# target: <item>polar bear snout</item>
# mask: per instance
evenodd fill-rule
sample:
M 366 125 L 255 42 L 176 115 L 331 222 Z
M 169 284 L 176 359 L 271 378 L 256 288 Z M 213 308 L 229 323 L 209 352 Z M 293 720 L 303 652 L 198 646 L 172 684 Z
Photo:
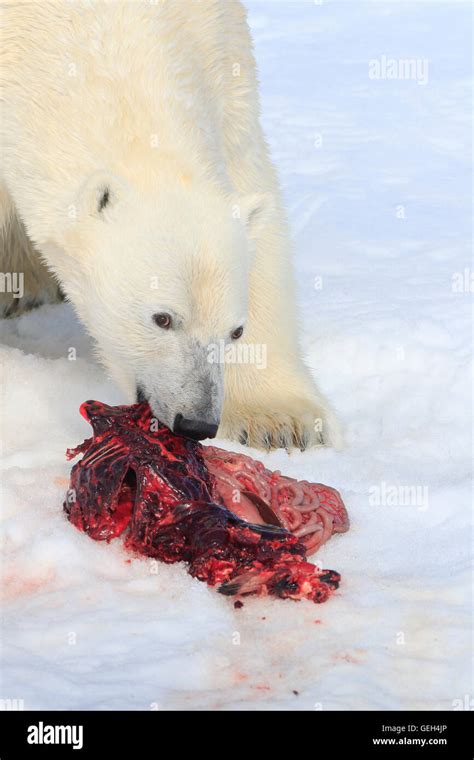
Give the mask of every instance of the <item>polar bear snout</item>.
M 206 398 L 201 396 L 198 403 L 193 403 L 186 399 L 177 407 L 184 411 L 177 411 L 173 404 L 168 402 L 164 392 L 157 394 L 152 391 L 149 395 L 142 386 L 138 385 L 136 391 L 136 403 L 148 402 L 159 420 L 176 433 L 197 440 L 202 440 L 215 437 L 219 426 L 222 405 L 221 398 L 221 392 L 217 393 L 217 388 L 213 385 L 213 392 Z
M 189 419 L 184 417 L 180 413 L 176 415 L 173 427 L 173 432 L 198 440 L 202 440 L 208 438 L 213 438 L 216 436 L 218 428 L 218 424 L 209 423 L 203 420 L 197 419 Z
M 224 393 L 224 373 L 222 364 L 208 361 L 207 345 L 192 339 L 184 341 L 182 335 L 180 345 L 176 343 L 174 351 L 168 350 L 167 355 L 162 355 L 158 369 L 155 363 L 136 378 L 136 399 L 137 403 L 148 402 L 156 418 L 174 432 L 198 440 L 215 437 L 220 423 Z

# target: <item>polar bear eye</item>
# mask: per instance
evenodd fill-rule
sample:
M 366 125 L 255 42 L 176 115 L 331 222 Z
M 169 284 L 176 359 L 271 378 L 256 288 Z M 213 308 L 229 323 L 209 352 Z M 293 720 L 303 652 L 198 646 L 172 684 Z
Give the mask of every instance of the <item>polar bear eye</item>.
M 241 326 L 237 328 L 231 333 L 231 336 L 232 340 L 237 340 L 242 336 L 243 332 L 243 326 Z
M 169 329 L 172 325 L 172 320 L 171 316 L 167 313 L 158 313 L 153 316 L 153 321 L 160 327 L 164 329 Z

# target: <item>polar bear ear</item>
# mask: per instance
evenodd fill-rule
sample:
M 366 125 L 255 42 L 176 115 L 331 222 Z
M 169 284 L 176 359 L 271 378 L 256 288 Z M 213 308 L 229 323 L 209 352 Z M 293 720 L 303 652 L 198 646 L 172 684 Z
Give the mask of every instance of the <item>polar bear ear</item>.
M 274 202 L 272 196 L 267 193 L 257 193 L 245 196 L 238 201 L 236 205 L 239 212 L 240 217 L 246 228 L 249 239 L 256 239 L 268 221 L 274 209 Z
M 127 194 L 127 189 L 125 183 L 120 179 L 111 173 L 107 172 L 94 172 L 85 182 L 79 191 L 79 195 L 81 211 L 85 214 L 94 216 L 99 219 L 106 219 L 113 208 L 116 207 Z

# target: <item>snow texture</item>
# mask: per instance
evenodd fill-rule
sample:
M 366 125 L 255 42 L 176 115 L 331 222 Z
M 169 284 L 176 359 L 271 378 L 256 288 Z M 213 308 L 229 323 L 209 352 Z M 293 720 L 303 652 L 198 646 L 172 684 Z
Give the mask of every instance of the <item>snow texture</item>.
M 260 74 L 263 123 L 281 179 L 293 233 L 302 318 L 302 336 L 309 363 L 337 409 L 346 429 L 346 449 L 287 454 L 281 451 L 263 457 L 266 465 L 292 476 L 324 482 L 340 489 L 353 522 L 349 533 L 333 538 L 316 557 L 321 565 L 342 572 L 341 590 L 324 605 L 248 598 L 242 609 L 188 575 L 182 566 L 166 566 L 126 556 L 119 539 L 110 545 L 94 542 L 69 525 L 61 509 L 70 467 L 63 451 L 90 434 L 77 410 L 88 397 L 115 404 L 124 401 L 95 361 L 92 346 L 68 305 L 46 306 L 1 325 L 2 405 L 3 596 L 1 698 L 23 700 L 24 709 L 402 709 L 458 709 L 473 694 L 470 675 L 471 643 L 471 408 L 470 113 L 470 3 L 268 1 L 248 3 Z M 407 79 L 383 77 L 383 60 L 417 59 L 420 75 Z M 217 444 L 245 452 L 243 447 L 221 440 Z

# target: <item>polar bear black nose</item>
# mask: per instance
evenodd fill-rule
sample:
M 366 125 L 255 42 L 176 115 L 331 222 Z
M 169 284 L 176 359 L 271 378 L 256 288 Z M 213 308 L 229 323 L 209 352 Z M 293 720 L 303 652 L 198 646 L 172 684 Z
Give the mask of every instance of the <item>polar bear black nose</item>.
M 218 429 L 218 424 L 211 424 L 201 420 L 184 418 L 182 414 L 177 414 L 174 421 L 173 432 L 198 440 L 215 437 Z

